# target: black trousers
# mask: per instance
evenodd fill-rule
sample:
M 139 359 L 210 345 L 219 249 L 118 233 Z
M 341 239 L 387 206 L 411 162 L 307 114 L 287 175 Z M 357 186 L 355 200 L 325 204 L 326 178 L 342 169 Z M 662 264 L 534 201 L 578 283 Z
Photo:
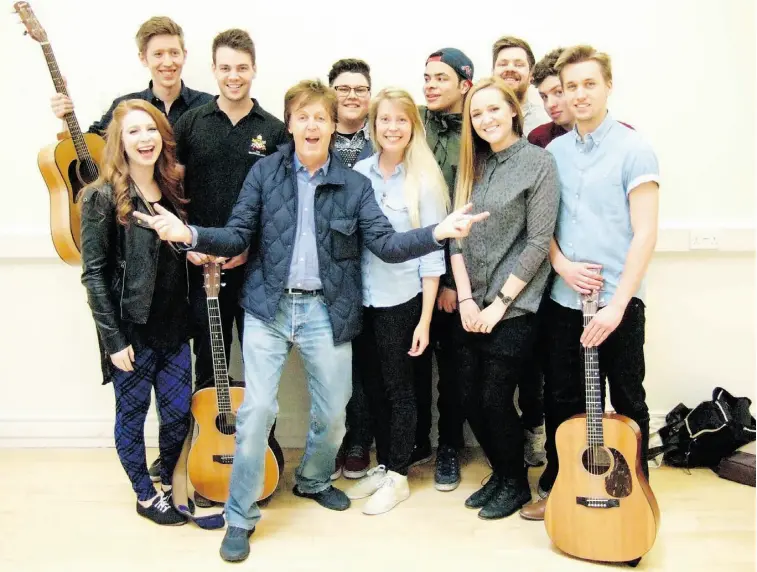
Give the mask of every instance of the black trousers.
M 195 357 L 195 391 L 201 389 L 214 386 L 214 372 L 207 301 L 207 297 L 204 288 L 203 267 L 189 264 L 189 295 L 193 319 L 193 350 Z M 237 335 L 241 343 L 243 334 L 244 312 L 239 303 L 239 296 L 243 284 L 246 264 L 232 269 L 223 271 L 221 281 L 224 285 L 220 289 L 218 296 L 218 302 L 222 325 L 222 330 L 227 369 L 229 365 L 232 338 L 232 328 L 236 322 Z
M 363 314 L 363 328 L 353 344 L 357 358 L 356 363 L 365 388 L 375 436 L 378 463 L 402 475 L 407 475 L 414 443 L 417 417 L 414 384 L 414 358 L 408 355 L 412 342 L 413 334 L 421 315 L 422 294 L 420 294 L 407 302 L 393 307 L 365 307 Z
M 346 409 L 346 425 L 347 431 L 343 440 L 343 449 L 347 451 L 354 446 L 359 446 L 369 450 L 373 440 L 373 434 L 371 417 L 363 381 L 358 364 L 357 349 L 353 341 L 353 359 L 352 363 L 353 377 L 353 390 Z
M 583 354 L 580 338 L 583 331 L 582 311 L 566 308 L 549 299 L 545 313 L 544 332 L 547 355 L 545 366 L 545 414 L 547 467 L 540 481 L 541 488 L 550 491 L 558 471 L 558 461 L 554 441 L 556 431 L 560 424 L 572 416 L 586 411 Z M 606 397 L 605 380 L 609 386 L 610 401 L 615 411 L 632 419 L 640 426 L 642 437 L 641 461 L 644 472 L 648 478 L 647 456 L 649 436 L 649 415 L 643 383 L 645 375 L 644 343 L 645 339 L 645 305 L 640 299 L 632 298 L 618 327 L 598 348 L 603 411 Z
M 458 312 L 448 313 L 435 307 L 430 328 L 430 342 L 423 354 L 415 360 L 415 386 L 418 419 L 415 442 L 418 446 L 427 446 L 430 442 L 432 423 L 432 357 L 436 356 L 438 375 L 438 444 L 460 449 L 464 447 L 463 425 L 465 420 L 458 377 L 458 361 L 457 357 L 460 341 L 460 316 Z
M 525 479 L 523 426 L 514 404 L 514 392 L 516 387 L 524 382 L 524 370 L 533 348 L 535 327 L 535 315 L 529 314 L 507 319 L 496 325 L 490 334 L 470 333 L 459 326 L 463 340 L 459 353 L 459 368 L 464 410 L 474 434 L 496 473 L 506 478 Z

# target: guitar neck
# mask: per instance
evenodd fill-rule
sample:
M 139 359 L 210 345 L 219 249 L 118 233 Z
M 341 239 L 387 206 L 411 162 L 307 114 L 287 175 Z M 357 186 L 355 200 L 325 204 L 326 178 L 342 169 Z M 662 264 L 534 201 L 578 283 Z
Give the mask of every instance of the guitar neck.
M 602 446 L 604 444 L 603 435 L 603 411 L 601 397 L 601 392 L 598 351 L 596 347 L 584 348 L 584 367 L 585 381 L 586 419 L 587 441 L 589 444 Z M 585 313 L 583 319 L 584 328 L 586 328 L 594 315 Z
M 78 159 L 82 162 L 86 160 L 92 160 L 79 125 L 78 121 L 73 111 L 65 115 L 65 119 L 68 126 L 69 132 L 73 141 Z M 49 70 L 57 92 L 68 95 L 64 81 L 59 69 L 51 46 L 49 42 L 42 42 L 41 45 Z
M 207 297 L 207 301 L 209 321 L 213 365 L 218 409 L 219 413 L 232 413 L 229 381 L 226 363 L 226 357 L 223 336 L 220 311 L 217 297 Z

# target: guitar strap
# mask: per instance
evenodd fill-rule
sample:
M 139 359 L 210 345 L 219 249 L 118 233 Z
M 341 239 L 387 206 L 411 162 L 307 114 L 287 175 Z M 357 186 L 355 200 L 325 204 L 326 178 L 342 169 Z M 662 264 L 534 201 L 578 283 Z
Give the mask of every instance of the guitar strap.
M 172 477 L 172 498 L 175 509 L 190 521 L 195 523 L 201 528 L 208 530 L 222 529 L 225 525 L 224 511 L 212 514 L 200 516 L 195 516 L 189 509 L 189 481 L 187 469 L 187 463 L 192 441 L 194 430 L 194 417 L 190 412 L 189 417 L 189 430 L 186 438 L 183 444 L 180 456 L 175 467 Z

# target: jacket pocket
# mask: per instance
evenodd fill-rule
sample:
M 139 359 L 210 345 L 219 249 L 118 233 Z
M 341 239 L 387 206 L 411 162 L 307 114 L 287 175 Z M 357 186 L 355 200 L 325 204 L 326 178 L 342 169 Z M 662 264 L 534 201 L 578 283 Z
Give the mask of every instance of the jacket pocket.
M 335 260 L 352 259 L 358 258 L 359 254 L 359 246 L 357 230 L 357 219 L 348 219 L 334 219 L 330 221 L 333 255 Z

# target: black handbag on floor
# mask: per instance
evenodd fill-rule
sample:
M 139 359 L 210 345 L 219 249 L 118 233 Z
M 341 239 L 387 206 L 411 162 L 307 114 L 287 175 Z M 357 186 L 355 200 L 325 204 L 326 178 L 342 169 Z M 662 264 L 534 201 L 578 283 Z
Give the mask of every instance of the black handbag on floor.
M 649 458 L 652 459 L 662 453 L 664 463 L 676 467 L 715 467 L 725 457 L 731 454 L 740 447 L 755 440 L 755 419 L 750 412 L 751 399 L 744 397 L 735 397 L 723 388 L 715 387 L 712 400 L 703 402 L 691 410 L 681 402 L 666 415 L 666 425 L 657 431 L 663 445 L 649 449 Z

